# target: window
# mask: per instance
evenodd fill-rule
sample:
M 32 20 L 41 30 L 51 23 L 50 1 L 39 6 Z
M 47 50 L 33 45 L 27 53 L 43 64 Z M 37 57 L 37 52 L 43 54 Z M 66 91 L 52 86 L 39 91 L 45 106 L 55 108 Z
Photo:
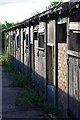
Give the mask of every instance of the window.
M 17 37 L 17 48 L 21 47 L 20 46 L 19 35 Z
M 66 43 L 67 35 L 66 27 L 66 23 L 62 24 L 57 25 L 57 39 L 58 43 Z
M 30 43 L 33 44 L 33 26 L 31 26 L 30 31 Z
M 34 32 L 34 40 L 37 40 L 37 32 Z
M 28 33 L 26 36 L 26 44 L 28 47 Z
M 23 32 L 23 40 L 25 40 L 25 32 Z
M 80 33 L 77 31 L 70 31 L 70 37 L 68 47 L 69 45 L 69 50 L 76 51 L 76 52 L 80 52 Z
M 56 21 L 53 20 L 49 21 L 48 26 L 47 33 L 48 31 L 48 37 L 47 42 L 50 43 L 54 44 L 55 34 L 55 22 Z
M 48 84 L 50 85 L 54 85 L 54 73 L 53 75 L 54 71 L 54 46 L 47 46 L 47 56 L 48 54 L 47 58 L 48 56 L 47 65 L 47 70 Z
M 38 47 L 43 48 L 44 48 L 44 33 L 39 33 L 39 38 Z
M 13 40 L 15 40 L 15 34 L 13 34 Z

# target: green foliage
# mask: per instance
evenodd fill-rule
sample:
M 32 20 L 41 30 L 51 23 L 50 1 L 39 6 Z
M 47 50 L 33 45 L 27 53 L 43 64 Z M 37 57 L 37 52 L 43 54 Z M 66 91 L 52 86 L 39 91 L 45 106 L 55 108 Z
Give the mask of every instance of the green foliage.
M 63 0 L 56 0 L 58 1 L 55 0 L 53 1 L 51 1 L 50 5 L 47 6 L 46 9 L 47 10 L 57 6 L 62 4 L 63 2 Z
M 6 67 L 6 70 L 11 73 L 13 74 L 11 74 L 13 78 L 13 81 L 11 85 L 9 86 L 16 87 L 25 87 L 30 84 L 28 80 L 27 81 L 27 76 L 25 76 L 18 71 L 17 70 L 10 57 L 9 57 L 5 55 L 4 55 L 0 58 L 2 62 L 2 65 Z
M 27 87 L 25 91 L 17 94 L 16 99 L 15 105 L 16 104 L 18 106 L 29 106 L 27 105 L 32 106 L 34 105 L 37 106 L 41 108 L 46 112 L 50 113 L 54 111 L 54 106 L 51 104 L 50 104 L 44 100 L 41 96 L 39 96 L 37 92 L 29 87 Z
M 9 60 L 7 56 L 5 55 L 1 55 L 0 58 L 0 60 L 5 67 L 8 63 L 9 61 Z
M 19 72 L 16 73 L 18 74 L 14 74 L 13 77 L 14 78 L 12 83 L 11 86 L 14 87 L 25 87 L 29 84 L 26 76 L 23 75 Z
M 9 22 L 5 21 L 2 25 L 1 23 L 3 29 L 6 29 L 11 27 L 15 24 L 13 22 Z
M 11 62 L 11 58 L 9 57 L 5 54 L 6 55 L 2 55 L 1 59 L 3 67 L 4 65 L 6 69 L 6 70 L 11 73 L 16 75 L 18 71 L 16 69 L 12 61 Z
M 15 66 L 11 60 L 10 56 L 9 58 L 5 55 L 4 54 L 1 58 L 2 64 L 3 65 L 5 66 L 8 72 L 12 73 L 13 79 L 14 77 L 12 84 L 9 86 L 18 87 L 26 87 L 26 86 L 28 83 L 26 79 L 27 79 L 26 76 L 23 75 L 19 72 L 17 70 Z
M 61 117 L 61 113 L 60 112 L 53 104 L 49 103 L 46 101 L 40 96 L 39 96 L 37 92 L 30 87 L 28 85 L 25 90 L 22 92 L 17 94 L 15 102 L 15 105 L 18 106 L 28 107 L 29 105 L 29 107 L 32 106 L 32 107 L 35 106 L 39 107 L 40 108 L 45 111 L 45 112 L 49 114 L 50 113 L 51 115 L 51 113 L 55 115 L 57 119 L 58 118 Z

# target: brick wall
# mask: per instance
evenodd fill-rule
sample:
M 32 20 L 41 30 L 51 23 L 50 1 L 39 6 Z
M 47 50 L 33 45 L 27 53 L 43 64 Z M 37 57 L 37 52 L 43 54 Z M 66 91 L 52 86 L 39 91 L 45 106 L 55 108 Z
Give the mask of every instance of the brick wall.
M 67 112 L 67 44 L 65 43 L 58 43 L 58 89 L 59 87 L 58 92 L 58 99 L 59 105 L 63 113 L 64 110 L 64 116 L 66 116 Z

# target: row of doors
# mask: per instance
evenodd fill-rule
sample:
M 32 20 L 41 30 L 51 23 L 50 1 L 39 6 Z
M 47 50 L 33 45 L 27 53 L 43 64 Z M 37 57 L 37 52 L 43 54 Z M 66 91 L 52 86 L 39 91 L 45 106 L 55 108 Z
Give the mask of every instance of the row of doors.
M 34 40 L 34 44 L 30 44 L 30 68 L 31 72 L 36 72 L 34 73 L 38 74 L 43 77 L 46 78 L 46 55 L 45 51 L 46 53 L 45 49 L 43 50 L 38 49 L 38 40 Z M 54 46 L 47 46 L 47 58 L 48 56 L 47 64 L 47 68 L 48 80 L 48 84 L 53 85 L 54 77 Z
M 69 56 L 69 82 L 68 80 L 69 84 L 68 82 L 69 86 L 68 85 L 69 92 L 69 96 L 68 101 L 69 107 L 68 105 L 69 109 L 69 113 L 71 114 L 79 120 L 80 120 L 80 59 L 73 56 Z
M 73 115 L 80 119 L 79 115 L 80 109 L 80 59 L 76 59 L 76 58 L 74 59 L 73 57 L 69 56 L 69 60 L 68 71 L 69 83 L 67 87 L 68 87 L 69 94 L 68 99 L 68 105 L 70 113 L 75 114 Z M 29 47 L 27 47 L 26 50 L 23 51 L 23 58 L 25 53 L 26 55 L 26 61 L 27 65 L 30 65 L 30 70 L 32 73 L 32 71 L 41 76 L 43 77 L 46 75 L 44 75 L 46 71 L 45 72 L 46 68 L 46 64 L 45 60 L 46 62 L 45 50 L 39 50 L 38 47 L 38 40 L 34 39 L 34 43 L 29 45 L 31 46 Z M 47 46 L 47 59 L 48 57 L 47 64 L 47 68 L 48 82 L 49 84 L 53 85 L 54 81 L 54 46 Z M 23 43 L 23 49 L 25 48 Z

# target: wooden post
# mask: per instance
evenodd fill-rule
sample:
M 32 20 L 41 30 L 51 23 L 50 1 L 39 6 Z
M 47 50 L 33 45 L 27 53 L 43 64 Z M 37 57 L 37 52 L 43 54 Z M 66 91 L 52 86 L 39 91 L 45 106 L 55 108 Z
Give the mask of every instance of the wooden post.
M 21 28 L 21 63 L 23 63 L 23 28 Z
M 4 52 L 6 55 L 7 51 L 7 41 L 6 37 L 7 33 L 5 31 L 4 33 Z
M 19 61 L 21 61 L 21 29 L 19 29 L 19 42 L 20 40 L 19 44 L 20 48 L 20 53 L 19 57 L 20 57 Z
M 9 30 L 9 42 L 8 46 L 9 44 L 8 49 L 8 56 L 10 56 L 10 38 L 11 32 Z
M 69 55 L 67 55 L 67 61 L 68 69 L 67 80 L 68 78 L 67 86 L 68 98 L 67 109 L 68 117 L 69 115 L 69 64 L 68 63 L 69 59 Z M 68 17 L 67 28 L 67 45 L 69 45 L 69 27 L 70 21 L 69 23 L 69 19 Z
M 15 35 L 14 46 L 14 56 L 16 59 L 16 29 L 15 31 Z
M 15 57 L 15 38 L 13 38 L 13 57 Z M 15 31 L 13 31 L 13 34 L 15 34 Z
M 46 100 L 47 98 L 47 89 L 48 81 L 47 68 L 48 68 L 47 65 L 47 58 L 48 60 L 47 55 L 47 41 L 48 37 L 47 26 L 47 22 L 48 24 L 47 19 L 46 17 L 46 32 L 45 30 L 46 38 Z
M 17 61 L 17 30 L 16 28 L 16 32 L 15 43 L 15 57 Z
M 29 24 L 29 69 L 32 69 L 31 68 L 31 45 L 30 47 L 31 35 L 30 29 L 31 27 L 29 22 Z M 30 71 L 31 71 L 32 70 L 30 70 Z
M 26 51 L 25 53 L 26 49 L 26 28 L 25 26 L 24 33 L 25 31 L 25 35 L 24 46 L 24 65 L 26 65 Z M 25 73 L 25 70 L 24 71 Z
M 13 37 L 14 31 L 12 31 L 12 58 L 14 55 L 14 41 Z
M 54 74 L 55 88 L 55 97 L 54 102 L 56 105 L 57 108 L 58 104 L 58 48 L 57 35 L 57 20 L 55 20 L 55 33 L 54 46 Z

